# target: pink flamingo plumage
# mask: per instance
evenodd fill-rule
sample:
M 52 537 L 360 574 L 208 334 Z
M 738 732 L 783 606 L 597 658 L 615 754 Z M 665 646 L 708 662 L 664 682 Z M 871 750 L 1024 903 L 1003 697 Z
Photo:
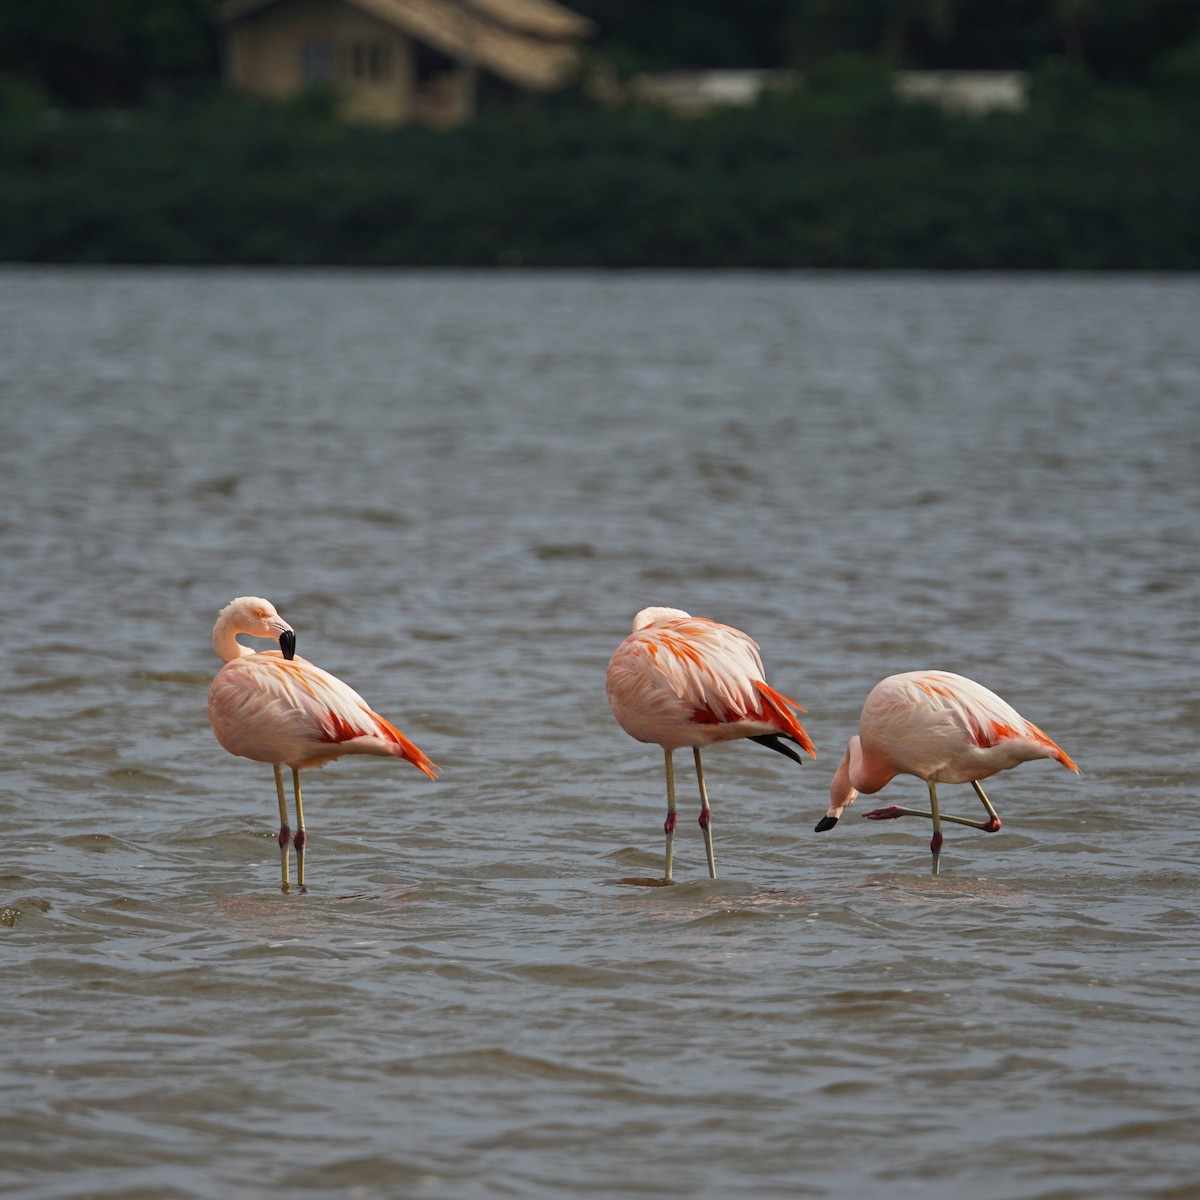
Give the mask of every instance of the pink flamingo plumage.
M 340 680 L 295 654 L 295 632 L 268 601 L 258 597 L 239 597 L 221 611 L 213 631 L 213 646 L 224 663 L 210 687 L 207 713 L 218 741 L 229 753 L 273 764 L 281 825 L 278 836 L 281 853 L 282 889 L 289 891 L 288 840 L 296 850 L 298 886 L 304 890 L 304 852 L 307 839 L 302 808 L 300 770 L 320 766 L 349 753 L 403 758 L 434 779 L 438 770 L 427 756 L 385 719 L 373 711 L 356 692 Z M 297 828 L 293 839 L 290 831 L 281 768 L 285 764 L 292 769 Z M 281 650 L 255 652 L 238 642 L 237 634 L 278 640 Z
M 646 608 L 634 617 L 632 634 L 619 645 L 607 668 L 606 687 L 610 707 L 622 728 L 638 741 L 658 744 L 664 750 L 668 809 L 664 830 L 666 836 L 664 882 L 671 882 L 676 816 L 672 752 L 687 745 L 693 749 L 701 802 L 700 824 L 703 832 L 710 877 L 716 878 L 709 802 L 705 787 L 700 749 L 712 743 L 748 738 L 801 762 L 800 756 L 780 739 L 788 739 L 815 758 L 815 747 L 794 715 L 803 708 L 766 684 L 758 645 L 741 630 L 671 608 Z
M 832 828 L 856 795 L 877 793 L 898 774 L 911 774 L 927 782 L 931 808 L 928 812 L 893 805 L 862 814 L 870 820 L 884 820 L 910 815 L 932 818 L 934 831 L 931 846 L 934 875 L 938 874 L 942 842 L 941 821 L 949 821 L 995 833 L 1002 823 L 978 781 L 1027 761 L 1049 758 L 1078 774 L 1076 763 L 1041 729 L 1018 714 L 1005 700 L 971 679 L 942 671 L 914 671 L 886 677 L 869 693 L 861 712 L 859 733 L 852 737 L 830 786 L 831 801 L 825 817 L 815 826 L 818 833 Z M 939 813 L 936 784 L 970 782 L 989 816 L 985 821 Z

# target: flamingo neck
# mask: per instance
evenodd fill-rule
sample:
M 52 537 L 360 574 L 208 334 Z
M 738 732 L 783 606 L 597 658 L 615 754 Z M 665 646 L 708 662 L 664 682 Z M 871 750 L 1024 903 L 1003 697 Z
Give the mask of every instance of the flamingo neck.
M 232 623 L 228 623 L 222 620 L 218 622 L 213 631 L 213 646 L 216 653 L 223 662 L 228 662 L 235 659 L 253 654 L 252 649 L 239 643 L 236 636 L 239 631 Z
M 851 761 L 853 749 L 858 740 L 856 736 L 851 740 L 830 784 L 830 803 L 825 816 L 835 820 L 839 818 L 846 807 L 855 799 L 857 792 L 851 783 Z
M 864 751 L 860 736 L 856 735 L 849 739 L 847 748 L 831 782 L 830 789 L 830 804 L 825 816 L 836 821 L 860 793 L 871 794 L 877 792 L 889 782 L 897 773 L 890 763 L 876 754 Z
M 860 737 L 856 735 L 850 739 L 847 752 L 849 781 L 857 791 L 866 794 L 873 794 L 879 791 L 896 776 L 897 770 L 886 755 L 880 752 L 877 746 L 873 745 L 864 750 Z

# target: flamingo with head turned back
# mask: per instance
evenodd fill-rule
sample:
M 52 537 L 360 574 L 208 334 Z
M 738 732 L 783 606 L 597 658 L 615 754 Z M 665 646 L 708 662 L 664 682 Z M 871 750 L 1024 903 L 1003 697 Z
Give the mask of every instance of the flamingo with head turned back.
M 1078 774 L 1078 766 L 1052 739 L 993 692 L 966 677 L 939 671 L 916 671 L 889 676 L 873 687 L 861 711 L 859 733 L 852 737 L 831 783 L 828 813 L 815 827 L 818 833 L 831 829 L 858 793 L 875 794 L 898 774 L 912 774 L 928 783 L 930 812 L 891 805 L 862 814 L 870 820 L 884 820 L 910 815 L 932 818 L 934 833 L 931 841 L 932 873 L 938 875 L 942 842 L 941 822 L 948 821 L 994 832 L 1001 828 L 1001 821 L 978 781 L 1027 761 L 1049 758 Z M 940 813 L 936 784 L 970 782 L 989 816 L 985 821 Z
M 619 645 L 607 668 L 606 691 L 615 719 L 635 740 L 661 745 L 665 756 L 667 807 L 664 882 L 671 882 L 676 811 L 672 751 L 689 745 L 693 750 L 701 802 L 700 825 L 703 832 L 710 877 L 716 878 L 709 802 L 706 791 L 700 749 L 712 743 L 748 738 L 801 762 L 801 756 L 781 739 L 796 743 L 815 759 L 815 747 L 794 715 L 801 707 L 766 684 L 758 645 L 741 630 L 671 608 L 646 608 L 634 617 L 632 634 Z
M 258 597 L 239 597 L 221 611 L 213 631 L 213 646 L 224 663 L 210 687 L 207 712 L 218 742 L 231 753 L 273 765 L 281 825 L 278 836 L 281 855 L 282 891 L 289 891 L 289 842 L 295 847 L 298 886 L 305 891 L 304 856 L 306 841 L 299 773 L 304 768 L 321 766 L 348 753 L 404 758 L 435 779 L 437 769 L 427 756 L 342 681 L 295 654 L 296 634 L 268 601 Z M 292 770 L 297 827 L 293 838 L 289 825 L 281 766 L 287 764 Z M 238 642 L 238 634 L 278 640 L 281 650 L 256 652 Z

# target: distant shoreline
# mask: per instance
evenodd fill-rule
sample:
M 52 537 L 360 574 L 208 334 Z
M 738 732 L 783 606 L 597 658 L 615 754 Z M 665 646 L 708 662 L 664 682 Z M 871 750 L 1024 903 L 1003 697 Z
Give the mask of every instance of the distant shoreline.
M 754 107 L 691 120 L 645 109 L 612 111 L 580 106 L 485 118 L 448 134 L 412 127 L 391 131 L 347 127 L 300 107 L 275 107 L 230 99 L 169 114 L 132 110 L 119 121 L 85 117 L 60 123 L 0 121 L 0 262 L 65 264 L 631 270 L 1195 271 L 1200 265 L 1200 104 L 1174 105 L 1137 92 L 1099 89 L 1083 98 L 1035 98 L 1028 112 L 959 117 L 871 90 L 772 99 Z

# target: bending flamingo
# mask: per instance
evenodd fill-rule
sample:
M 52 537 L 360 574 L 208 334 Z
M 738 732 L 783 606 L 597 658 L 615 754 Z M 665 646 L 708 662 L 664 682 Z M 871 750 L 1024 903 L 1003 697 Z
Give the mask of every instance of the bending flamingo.
M 213 647 L 225 664 L 215 677 L 208 695 L 208 715 L 218 742 L 231 753 L 273 765 L 281 823 L 278 838 L 281 854 L 282 890 L 289 891 L 289 839 L 296 850 L 297 884 L 304 891 L 304 853 L 307 840 L 302 807 L 300 770 L 320 766 L 349 753 L 404 758 L 435 779 L 437 769 L 427 756 L 386 720 L 371 710 L 362 698 L 343 682 L 295 654 L 296 634 L 268 601 L 257 597 L 239 597 L 221 611 L 213 631 Z M 280 766 L 287 764 L 292 770 L 297 829 L 292 839 Z M 280 650 L 255 652 L 237 641 L 238 634 L 279 640 Z
M 927 782 L 931 811 L 892 806 L 863 813 L 867 819 L 882 820 L 912 815 L 932 818 L 932 874 L 938 875 L 942 842 L 941 821 L 948 821 L 994 832 L 1001 828 L 1001 821 L 978 781 L 1027 761 L 1051 758 L 1077 774 L 1080 770 L 1071 758 L 1039 728 L 1019 715 L 1006 701 L 973 680 L 945 671 L 917 671 L 888 676 L 872 689 L 861 711 L 859 735 L 853 736 L 832 781 L 828 814 L 815 826 L 817 833 L 830 829 L 859 792 L 873 795 L 899 774 L 911 774 Z M 939 813 L 936 784 L 970 782 L 989 816 L 985 821 Z
M 815 759 L 815 747 L 794 715 L 801 707 L 767 685 L 757 644 L 741 630 L 671 608 L 646 608 L 633 619 L 633 633 L 619 645 L 607 668 L 606 687 L 609 703 L 619 725 L 636 740 L 661 745 L 665 756 L 667 807 L 664 882 L 671 882 L 676 811 L 672 754 L 675 749 L 692 746 L 701 800 L 700 825 L 703 831 L 710 877 L 716 878 L 709 802 L 705 787 L 700 748 L 711 743 L 748 738 L 801 762 L 801 757 L 780 739 L 794 742 Z

